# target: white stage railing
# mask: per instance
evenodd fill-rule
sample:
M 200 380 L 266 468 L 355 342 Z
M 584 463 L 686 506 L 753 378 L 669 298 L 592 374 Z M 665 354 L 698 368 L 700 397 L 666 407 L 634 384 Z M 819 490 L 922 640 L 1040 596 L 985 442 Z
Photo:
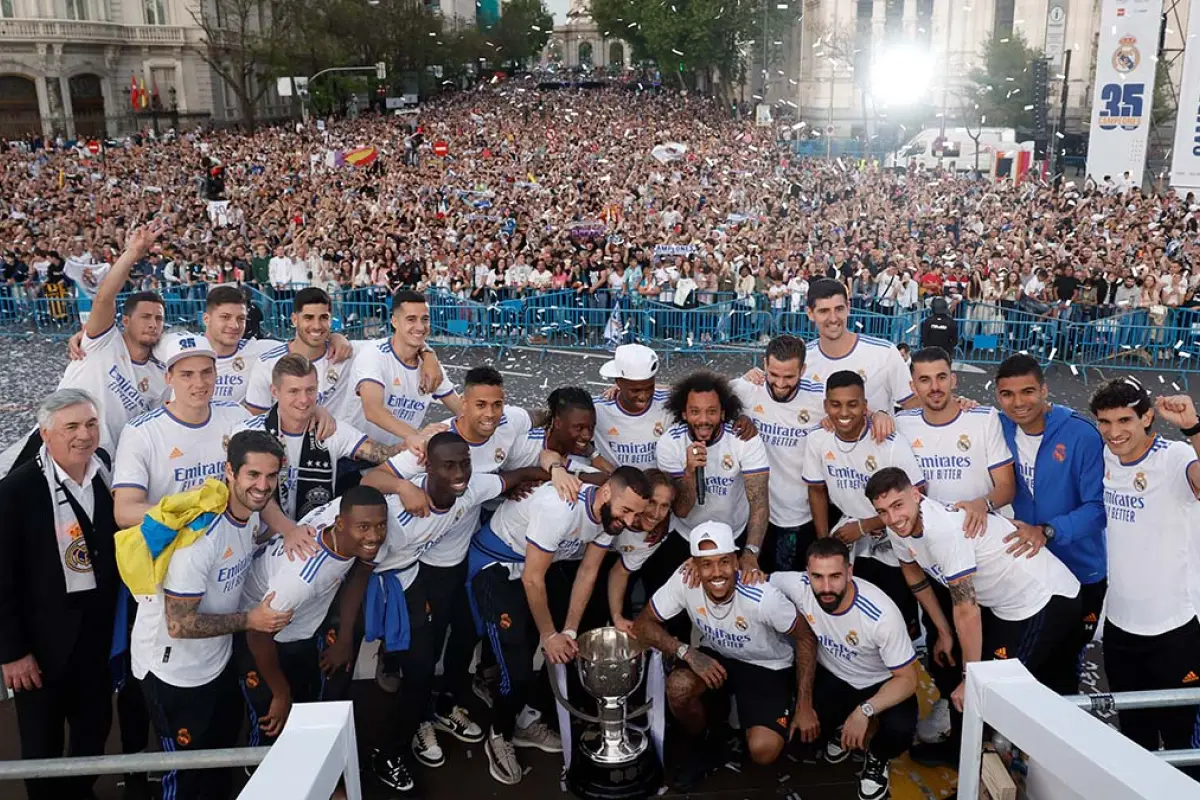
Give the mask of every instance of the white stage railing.
M 959 800 L 978 800 L 980 794 L 981 744 L 985 723 L 1006 738 L 1026 755 L 1029 768 L 1027 790 L 1029 800 L 1186 800 L 1200 797 L 1200 784 L 1035 680 L 1017 659 L 968 664 L 958 791 Z
M 347 800 L 362 800 L 352 702 L 327 702 L 297 705 L 293 707 L 284 730 L 239 796 L 239 800 L 328 800 L 340 780 L 344 779 Z

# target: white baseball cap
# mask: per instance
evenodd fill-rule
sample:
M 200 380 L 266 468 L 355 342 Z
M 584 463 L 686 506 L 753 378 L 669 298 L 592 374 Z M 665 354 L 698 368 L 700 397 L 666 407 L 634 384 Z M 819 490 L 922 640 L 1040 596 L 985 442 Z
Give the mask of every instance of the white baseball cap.
M 605 363 L 600 370 L 601 376 L 612 379 L 620 378 L 637 381 L 651 379 L 657 374 L 659 367 L 659 360 L 655 351 L 648 347 L 638 344 L 626 344 L 616 348 L 613 359 Z
M 216 361 L 217 356 L 206 336 L 202 334 L 183 333 L 167 335 L 156 349 L 161 354 L 160 359 L 167 369 L 180 360 L 194 356 L 206 356 Z
M 737 548 L 732 530 L 729 525 L 718 521 L 707 521 L 701 523 L 692 529 L 690 536 L 690 552 L 693 557 L 700 557 L 722 555 L 737 552 Z M 715 547 L 701 550 L 700 545 L 705 542 L 714 542 Z

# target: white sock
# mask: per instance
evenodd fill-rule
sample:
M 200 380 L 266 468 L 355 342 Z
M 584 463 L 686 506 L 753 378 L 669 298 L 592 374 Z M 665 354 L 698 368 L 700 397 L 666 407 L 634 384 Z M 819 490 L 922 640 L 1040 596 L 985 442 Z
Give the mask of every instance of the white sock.
M 525 706 L 520 713 L 517 720 L 516 727 L 522 729 L 526 729 L 540 718 L 540 712 L 529 707 Z

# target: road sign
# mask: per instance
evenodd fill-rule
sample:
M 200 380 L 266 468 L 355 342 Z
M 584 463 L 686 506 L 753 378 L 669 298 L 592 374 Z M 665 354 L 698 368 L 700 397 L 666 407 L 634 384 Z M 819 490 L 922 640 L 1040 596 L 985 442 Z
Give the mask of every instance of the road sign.
M 89 140 L 86 146 L 89 153 L 93 155 L 99 154 L 101 150 L 101 145 L 99 141 L 95 140 Z
M 438 140 L 433 145 L 433 151 L 436 156 L 445 158 L 448 154 L 449 150 L 447 142 L 443 140 Z

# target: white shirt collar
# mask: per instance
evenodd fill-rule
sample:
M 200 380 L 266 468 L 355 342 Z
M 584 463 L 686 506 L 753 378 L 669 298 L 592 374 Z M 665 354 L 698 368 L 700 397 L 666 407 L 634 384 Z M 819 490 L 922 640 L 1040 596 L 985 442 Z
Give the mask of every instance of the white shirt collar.
M 97 457 L 93 456 L 89 461 L 82 484 L 76 483 L 72 477 L 51 457 L 54 467 L 56 475 L 62 483 L 82 492 L 91 486 L 98 471 L 99 466 Z

